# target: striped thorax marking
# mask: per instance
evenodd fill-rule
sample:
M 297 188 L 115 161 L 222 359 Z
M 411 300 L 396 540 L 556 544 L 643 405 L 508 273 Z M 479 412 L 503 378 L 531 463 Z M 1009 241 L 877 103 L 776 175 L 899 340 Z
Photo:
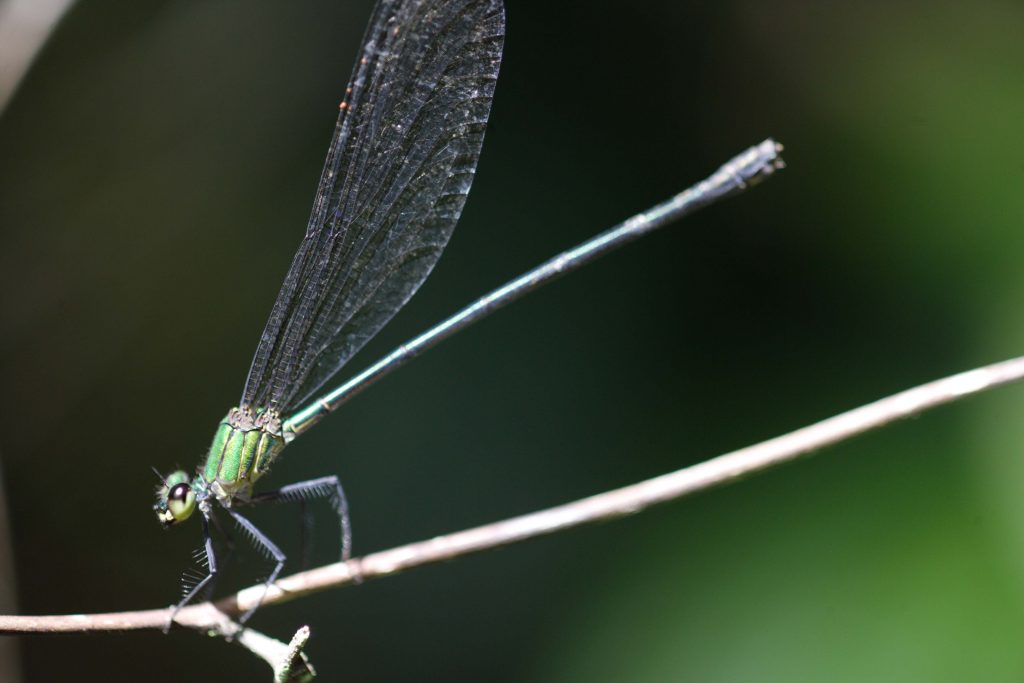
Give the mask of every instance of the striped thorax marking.
M 219 499 L 229 497 L 241 490 L 250 489 L 257 479 L 268 471 L 270 465 L 285 445 L 280 417 L 275 410 L 253 409 L 244 406 L 239 408 L 232 408 L 218 426 L 203 471 L 203 476 Z

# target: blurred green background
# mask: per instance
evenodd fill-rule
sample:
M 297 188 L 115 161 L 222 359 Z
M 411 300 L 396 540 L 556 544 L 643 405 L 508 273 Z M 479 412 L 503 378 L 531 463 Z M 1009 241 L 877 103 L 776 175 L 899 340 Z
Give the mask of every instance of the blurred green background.
M 341 475 L 351 500 L 359 554 L 553 505 L 659 474 L 766 438 L 922 382 L 1024 351 L 1024 81 L 1024 5 L 1018 2 L 547 2 L 509 0 L 506 56 L 475 187 L 448 250 L 419 295 L 344 372 L 353 371 L 518 272 L 692 183 L 740 150 L 771 134 L 786 144 L 789 169 L 762 187 L 628 248 L 530 297 L 426 355 L 353 402 L 289 449 L 267 486 L 330 473 Z M 200 534 L 197 523 L 163 533 L 152 516 L 153 473 L 198 464 L 219 419 L 237 400 L 262 324 L 303 230 L 340 99 L 372 4 L 368 1 L 183 0 L 130 3 L 96 0 L 74 6 L 0 119 L 0 451 L 11 519 L 20 613 L 33 614 L 124 610 L 170 605 Z M 261 611 L 252 625 L 285 640 L 301 623 L 312 625 L 311 657 L 327 681 L 1024 681 L 1024 421 L 1024 387 L 1013 387 L 927 414 L 770 473 L 613 523 L 578 530 Z M 24 680 L 269 680 L 266 666 L 239 648 L 184 631 L 20 639 Z M 252 516 L 295 557 L 298 514 L 279 506 Z M 221 590 L 242 586 L 264 568 L 248 553 Z M 334 554 L 331 514 L 320 507 L 319 561 Z

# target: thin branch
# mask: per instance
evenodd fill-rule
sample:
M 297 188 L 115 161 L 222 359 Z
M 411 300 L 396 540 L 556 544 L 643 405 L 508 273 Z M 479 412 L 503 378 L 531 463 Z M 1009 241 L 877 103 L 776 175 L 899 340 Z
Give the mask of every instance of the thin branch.
M 474 553 L 585 524 L 625 516 L 655 505 L 724 484 L 902 419 L 954 401 L 1024 379 L 1024 357 L 1018 357 L 924 384 L 775 438 L 655 478 L 542 511 L 325 566 L 283 578 L 272 587 L 262 603 L 264 607 L 336 587 Z M 149 629 L 164 629 L 172 610 L 164 609 L 102 614 L 54 616 L 0 616 L 0 635 L 35 632 L 47 633 Z M 241 614 L 254 605 L 265 588 L 259 584 L 214 604 L 206 603 L 183 608 L 174 619 L 179 625 L 232 637 L 243 631 L 229 616 Z

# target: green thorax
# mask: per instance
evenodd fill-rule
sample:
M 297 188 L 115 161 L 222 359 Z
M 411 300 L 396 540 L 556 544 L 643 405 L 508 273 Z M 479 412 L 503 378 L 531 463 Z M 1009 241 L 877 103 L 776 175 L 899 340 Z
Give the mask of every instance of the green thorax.
M 253 483 L 268 470 L 270 465 L 286 444 L 282 434 L 280 418 L 276 411 L 243 407 L 231 409 L 225 418 L 219 424 L 203 470 L 203 477 L 206 482 L 229 496 L 243 489 L 250 489 Z

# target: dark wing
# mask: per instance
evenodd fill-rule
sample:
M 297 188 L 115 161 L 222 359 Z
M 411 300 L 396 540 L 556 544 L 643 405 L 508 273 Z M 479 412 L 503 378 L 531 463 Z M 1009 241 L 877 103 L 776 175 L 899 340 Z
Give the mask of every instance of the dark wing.
M 283 283 L 254 357 L 242 398 L 242 406 L 275 408 L 285 415 L 306 400 L 394 316 L 424 281 L 447 243 L 469 192 L 482 143 L 501 58 L 504 32 L 504 14 L 501 0 L 378 0 L 337 123 L 306 232 Z

